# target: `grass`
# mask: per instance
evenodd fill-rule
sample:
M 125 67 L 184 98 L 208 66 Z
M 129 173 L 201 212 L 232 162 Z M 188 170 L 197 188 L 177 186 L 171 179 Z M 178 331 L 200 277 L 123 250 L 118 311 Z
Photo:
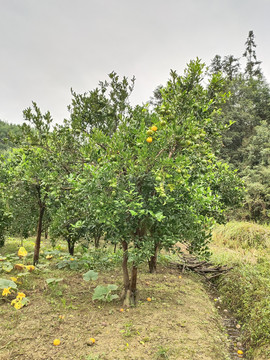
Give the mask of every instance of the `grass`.
M 120 295 L 122 282 L 122 273 L 118 258 L 102 249 L 97 256 L 91 249 L 88 255 L 92 257 L 91 267 L 99 267 L 99 278 L 95 281 L 84 282 L 82 275 L 88 270 L 84 266 L 74 269 L 67 266 L 60 269 L 56 267 L 65 255 L 62 249 L 58 249 L 51 260 L 46 259 L 46 253 L 53 253 L 48 244 L 42 243 L 43 253 L 39 268 L 25 276 L 18 290 L 25 292 L 31 303 L 17 311 L 6 301 L 0 299 L 0 335 L 0 359 L 30 359 L 35 353 L 35 360 L 43 359 L 122 360 L 126 359 L 137 360 L 142 359 L 221 360 L 228 359 L 227 342 L 219 316 L 199 277 L 189 273 L 183 274 L 181 280 L 177 270 L 159 264 L 157 275 L 149 274 L 146 266 L 140 267 L 138 282 L 138 303 L 136 307 L 120 311 L 122 304 L 120 300 L 106 303 L 91 300 L 94 289 L 97 285 L 116 284 L 119 288 L 118 294 Z M 0 250 L 2 255 L 15 254 L 19 245 L 17 240 L 9 240 L 6 248 Z M 13 269 L 11 273 L 2 273 L 0 277 L 8 278 L 20 274 Z M 64 279 L 49 286 L 45 280 L 50 278 Z M 30 253 L 32 248 L 31 241 L 23 243 Z M 85 254 L 76 253 L 74 257 L 79 262 Z M 89 338 L 94 338 L 97 342 L 92 346 L 88 346 Z M 62 343 L 58 346 L 53 346 L 53 341 L 56 337 Z M 102 270 L 105 256 L 110 264 Z M 31 262 L 31 255 L 25 260 Z M 152 301 L 147 301 L 148 296 Z
M 240 249 L 238 248 L 247 249 L 257 249 L 261 250 L 270 247 L 270 227 L 253 223 L 245 222 L 235 222 L 230 222 L 225 225 L 221 225 L 217 227 L 214 232 L 213 237 L 214 242 L 222 244 L 231 249 Z
M 261 360 L 270 358 L 270 254 L 270 232 L 268 227 L 250 223 L 239 223 L 233 222 L 225 225 L 217 227 L 214 233 L 212 248 L 213 253 L 212 260 L 217 263 L 233 265 L 234 268 L 217 283 L 218 287 L 224 306 L 231 309 L 241 324 L 243 329 L 243 338 L 247 351 L 247 356 L 252 359 Z

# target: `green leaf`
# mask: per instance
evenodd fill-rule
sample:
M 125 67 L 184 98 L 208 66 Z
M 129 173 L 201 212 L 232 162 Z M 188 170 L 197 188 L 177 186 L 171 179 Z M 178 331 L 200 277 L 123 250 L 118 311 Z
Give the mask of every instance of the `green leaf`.
M 9 287 L 13 289 L 17 289 L 17 287 L 16 283 L 10 280 L 4 279 L 0 279 L 0 289 L 2 289 L 9 288 Z
M 89 270 L 87 273 L 83 274 L 83 278 L 85 281 L 96 280 L 98 279 L 98 273 L 92 270 Z
M 155 214 L 155 218 L 160 222 L 165 218 L 165 215 L 164 217 L 162 212 L 159 212 Z
M 114 284 L 111 284 L 107 285 L 107 288 L 111 291 L 117 290 L 118 288 L 118 286 Z
M 113 300 L 118 298 L 120 297 L 116 294 L 112 294 L 111 296 L 111 300 Z
M 27 297 L 23 297 L 25 298 L 22 298 L 21 303 L 24 305 L 26 305 L 30 302 L 28 298 Z
M 95 288 L 94 293 L 92 297 L 92 300 L 104 300 L 105 297 L 108 293 L 108 288 L 104 286 L 99 285 Z
M 47 284 L 56 283 L 57 283 L 63 280 L 63 278 L 49 278 L 51 279 L 46 279 Z
M 11 263 L 7 262 L 5 262 L 2 267 L 2 268 L 5 272 L 9 272 L 13 269 L 13 265 Z
M 132 210 L 129 210 L 132 216 L 136 216 L 137 214 L 138 213 Z

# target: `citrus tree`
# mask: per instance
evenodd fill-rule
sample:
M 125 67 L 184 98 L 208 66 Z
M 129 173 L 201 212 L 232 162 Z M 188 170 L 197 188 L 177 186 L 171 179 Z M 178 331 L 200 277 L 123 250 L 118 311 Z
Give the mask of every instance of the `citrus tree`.
M 217 161 L 212 148 L 224 127 L 221 122 L 214 121 L 214 115 L 226 99 L 226 95 L 222 93 L 222 79 L 217 75 L 212 76 L 207 86 L 202 85 L 204 78 L 204 67 L 198 59 L 190 63 L 182 77 L 173 72 L 166 86 L 161 89 L 162 101 L 154 111 L 150 111 L 147 106 L 138 106 L 132 109 L 127 103 L 124 112 L 116 114 L 118 119 L 113 131 L 106 127 L 102 128 L 92 127 L 83 151 L 90 154 L 90 163 L 85 163 L 79 180 L 84 184 L 81 188 L 91 198 L 95 208 L 100 214 L 99 219 L 104 225 L 106 241 L 122 244 L 123 252 L 124 301 L 127 306 L 135 303 L 138 265 L 148 259 L 151 271 L 155 271 L 157 251 L 162 248 L 170 248 L 178 241 L 185 242 L 190 250 L 207 253 L 207 244 L 209 240 L 214 219 L 221 219 L 225 208 L 236 204 L 241 198 L 240 184 L 235 173 L 231 171 L 227 165 Z M 131 263 L 131 275 L 128 267 Z M 85 116 L 84 124 L 88 123 Z

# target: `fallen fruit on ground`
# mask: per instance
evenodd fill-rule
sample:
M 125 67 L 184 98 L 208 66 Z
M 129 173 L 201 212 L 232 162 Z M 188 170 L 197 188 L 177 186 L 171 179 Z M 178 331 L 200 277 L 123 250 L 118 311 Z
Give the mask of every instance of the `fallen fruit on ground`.
M 53 341 L 53 345 L 56 346 L 60 345 L 61 342 L 60 339 L 56 339 Z
M 96 340 L 93 338 L 89 338 L 87 342 L 87 345 L 92 346 L 95 344 Z

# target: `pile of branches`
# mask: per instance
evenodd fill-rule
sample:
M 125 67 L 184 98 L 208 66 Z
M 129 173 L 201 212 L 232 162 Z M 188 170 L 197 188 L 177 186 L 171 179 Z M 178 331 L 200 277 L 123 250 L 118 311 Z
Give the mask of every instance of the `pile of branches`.
M 203 276 L 208 280 L 212 280 L 227 272 L 233 268 L 226 265 L 216 265 L 210 262 L 206 261 L 202 261 L 198 260 L 195 256 L 188 254 L 182 254 L 179 263 L 173 263 L 173 265 L 177 267 L 181 272 L 183 272 L 187 269 L 188 269 L 197 273 Z

